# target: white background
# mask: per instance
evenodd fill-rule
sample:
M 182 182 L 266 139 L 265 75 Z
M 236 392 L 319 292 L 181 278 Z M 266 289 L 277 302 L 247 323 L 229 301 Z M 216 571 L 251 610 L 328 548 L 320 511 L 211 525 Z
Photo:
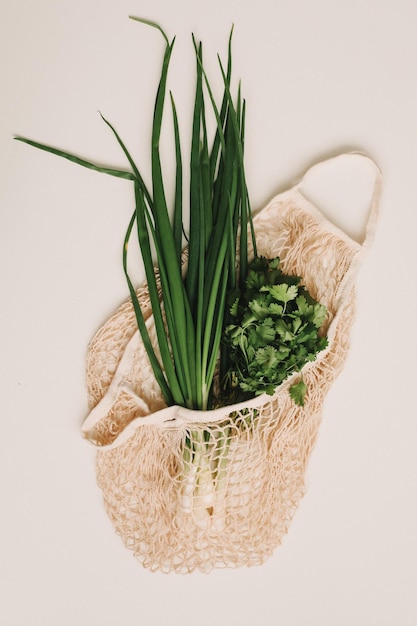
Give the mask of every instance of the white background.
M 0 23 L 1 241 L 1 352 L 0 623 L 5 626 L 172 625 L 267 626 L 413 626 L 417 623 L 416 478 L 416 379 L 417 85 L 417 4 L 412 0 L 214 0 L 206 1 L 16 0 L 2 3 Z M 235 76 L 241 76 L 248 107 L 246 165 L 253 206 L 257 208 L 298 178 L 312 162 L 344 150 L 363 149 L 378 162 L 385 180 L 377 235 L 357 282 L 358 310 L 348 362 L 327 399 L 321 431 L 307 474 L 308 492 L 281 547 L 263 567 L 181 576 L 149 573 L 125 550 L 104 513 L 94 474 L 94 451 L 79 435 L 87 404 L 84 377 L 85 350 L 94 332 L 127 295 L 121 264 L 121 244 L 133 204 L 130 183 L 91 172 L 11 140 L 18 133 L 74 152 L 107 165 L 125 167 L 124 157 L 97 113 L 98 109 L 112 121 L 148 176 L 150 123 L 163 46 L 159 33 L 128 20 L 129 13 L 158 20 L 170 36 L 178 35 L 169 82 L 177 101 L 184 144 L 187 148 L 194 79 L 191 31 L 204 41 L 207 66 L 215 86 L 219 84 L 215 54 L 225 52 L 230 25 L 234 23 Z M 334 220 L 354 232 L 357 226 L 346 200 L 355 189 L 350 183 L 328 207 Z

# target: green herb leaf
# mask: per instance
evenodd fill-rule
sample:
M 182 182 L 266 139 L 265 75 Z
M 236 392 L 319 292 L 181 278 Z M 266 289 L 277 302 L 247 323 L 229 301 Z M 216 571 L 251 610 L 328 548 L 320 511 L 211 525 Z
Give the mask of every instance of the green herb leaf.
M 307 390 L 307 386 L 301 379 L 299 382 L 292 385 L 289 390 L 290 395 L 293 400 L 296 404 L 300 406 L 304 406 L 304 402 L 305 396 Z
M 276 300 L 280 302 L 286 303 L 296 298 L 298 291 L 297 287 L 294 285 L 289 286 L 285 283 L 280 283 L 282 284 L 272 285 L 273 286 L 268 285 L 261 290 L 268 291 L 272 296 Z

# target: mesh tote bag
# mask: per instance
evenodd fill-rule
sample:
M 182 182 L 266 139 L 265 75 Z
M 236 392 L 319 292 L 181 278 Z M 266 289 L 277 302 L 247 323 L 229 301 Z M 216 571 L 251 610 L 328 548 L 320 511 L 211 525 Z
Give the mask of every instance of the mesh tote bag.
M 193 411 L 181 407 L 165 405 L 140 338 L 131 301 L 124 303 L 95 335 L 88 349 L 87 376 L 90 412 L 83 426 L 83 435 L 97 447 L 96 467 L 98 484 L 103 494 L 106 511 L 123 542 L 146 568 L 168 572 L 210 571 L 213 567 L 233 567 L 258 565 L 264 562 L 281 542 L 305 489 L 305 474 L 309 458 L 318 433 L 324 399 L 344 363 L 349 347 L 349 335 L 355 310 L 354 283 L 365 252 L 374 232 L 381 186 L 380 172 L 374 162 L 364 155 L 350 154 L 334 158 L 353 158 L 372 164 L 375 180 L 364 242 L 358 243 L 329 221 L 300 191 L 301 182 L 273 199 L 265 208 L 253 216 L 259 254 L 271 258 L 279 255 L 284 273 L 299 275 L 312 296 L 328 308 L 325 325 L 329 346 L 299 372 L 293 374 L 270 395 L 265 394 L 246 402 L 209 411 Z M 303 407 L 295 404 L 287 390 L 301 375 L 308 388 Z M 144 285 L 138 293 L 150 335 L 154 336 L 153 318 L 147 291 Z

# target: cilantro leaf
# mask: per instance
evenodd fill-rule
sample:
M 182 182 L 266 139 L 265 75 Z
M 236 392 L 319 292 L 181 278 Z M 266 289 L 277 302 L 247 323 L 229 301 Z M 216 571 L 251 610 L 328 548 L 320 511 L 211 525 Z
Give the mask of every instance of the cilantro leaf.
M 255 357 L 258 365 L 262 366 L 268 369 L 273 367 L 277 365 L 278 361 L 277 350 L 273 346 L 269 345 L 263 348 L 259 348 L 256 352 Z
M 263 290 L 268 291 L 276 301 L 286 303 L 291 300 L 295 299 L 298 293 L 298 289 L 296 285 L 288 285 L 285 283 L 281 283 L 276 285 L 269 285 L 264 287 Z
M 299 295 L 296 299 L 296 303 L 298 307 L 299 311 L 301 315 L 305 315 L 307 313 L 309 306 L 306 299 L 304 295 Z
M 284 310 L 283 306 L 278 304 L 275 302 L 271 302 L 268 307 L 268 311 L 269 313 L 277 316 L 281 316 L 282 315 Z
M 290 395 L 293 400 L 296 404 L 300 406 L 304 406 L 304 400 L 307 389 L 307 385 L 301 380 L 299 382 L 292 385 L 289 390 Z
M 238 296 L 234 301 L 230 308 L 230 313 L 233 317 L 237 317 L 238 314 L 239 298 Z
M 252 312 L 256 319 L 260 320 L 266 317 L 269 313 L 269 303 L 266 297 L 262 297 L 258 296 L 257 299 L 254 299 L 249 302 L 249 308 Z
M 327 311 L 325 307 L 321 304 L 320 303 L 316 303 L 313 308 L 314 314 L 313 312 L 313 317 L 312 321 L 314 325 L 319 329 L 322 325 L 327 315 Z

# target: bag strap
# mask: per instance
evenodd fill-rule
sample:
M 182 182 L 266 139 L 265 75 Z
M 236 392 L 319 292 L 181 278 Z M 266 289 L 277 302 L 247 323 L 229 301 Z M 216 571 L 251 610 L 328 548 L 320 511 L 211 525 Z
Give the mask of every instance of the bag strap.
M 360 245 L 364 249 L 368 249 L 373 240 L 376 228 L 380 199 L 382 191 L 382 174 L 376 162 L 369 156 L 364 153 L 357 151 L 351 151 L 326 158 L 316 163 L 309 167 L 295 186 L 296 190 L 303 195 L 300 189 L 305 179 L 311 172 L 320 168 L 331 162 L 353 158 L 360 160 L 370 165 L 374 172 L 375 176 L 373 190 L 369 206 L 365 230 L 365 236 Z
M 295 189 L 305 198 L 301 192 L 300 188 L 306 177 L 313 170 L 331 162 L 352 157 L 370 165 L 375 177 L 371 197 L 368 206 L 368 213 L 365 226 L 365 234 L 362 242 L 360 243 L 348 236 L 343 229 L 337 227 L 329 220 L 325 220 L 334 232 L 346 238 L 356 250 L 351 262 L 349 268 L 338 287 L 336 295 L 336 300 L 337 311 L 328 332 L 329 340 L 332 333 L 336 331 L 339 319 L 342 314 L 345 305 L 350 302 L 352 290 L 355 285 L 356 278 L 364 257 L 367 253 L 374 238 L 379 210 L 379 206 L 382 190 L 382 173 L 374 160 L 366 154 L 359 152 L 347 152 L 323 160 L 311 166 L 296 185 Z M 312 206 L 322 219 L 326 219 L 313 203 Z

